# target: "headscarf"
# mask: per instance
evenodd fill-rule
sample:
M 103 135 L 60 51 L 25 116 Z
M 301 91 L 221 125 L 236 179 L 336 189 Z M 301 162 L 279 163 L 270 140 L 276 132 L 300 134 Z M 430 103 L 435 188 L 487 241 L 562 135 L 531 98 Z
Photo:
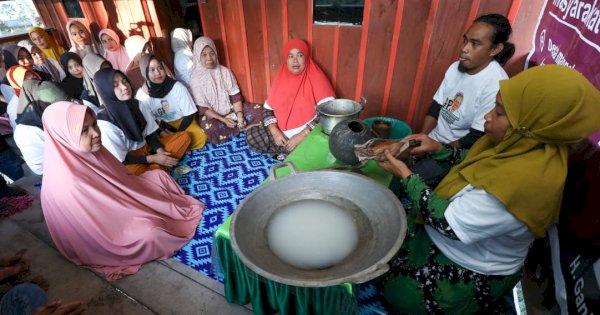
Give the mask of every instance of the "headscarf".
M 495 145 L 488 136 L 481 137 L 470 150 L 464 161 L 452 169 L 435 190 L 442 197 L 449 198 L 458 192 L 468 184 L 482 189 L 498 198 L 510 213 L 526 224 L 537 237 L 543 236 L 548 225 L 552 222 L 557 222 L 567 170 L 568 144 L 576 143 L 600 128 L 600 93 L 586 78 L 576 71 L 567 67 L 555 65 L 547 65 L 532 68 L 524 71 L 510 79 L 500 81 L 500 93 L 510 126 L 501 142 Z
M 47 57 L 52 58 L 56 60 L 60 60 L 60 55 L 67 51 L 55 42 L 54 38 L 49 35 L 44 29 L 37 27 L 31 27 L 28 32 L 29 32 L 30 39 L 33 32 L 34 32 L 43 37 L 45 41 L 48 45 L 48 48 L 43 48 L 45 49 L 40 48 Z M 66 30 L 69 32 L 69 29 Z
M 127 138 L 133 141 L 140 142 L 144 140 L 143 131 L 147 123 L 139 108 L 139 102 L 133 97 L 126 101 L 122 101 L 117 98 L 114 92 L 113 79 L 116 73 L 120 73 L 125 76 L 121 71 L 112 69 L 100 69 L 94 76 L 94 81 L 98 90 L 98 95 L 103 102 L 104 108 L 98 114 L 98 119 L 108 121 L 120 128 L 124 133 Z
M 181 50 L 186 50 L 192 52 L 193 38 L 191 30 L 187 29 L 179 28 L 175 28 L 171 33 L 171 47 L 173 52 L 175 53 Z
M 23 84 L 17 110 L 17 116 L 16 123 L 26 125 L 42 128 L 42 115 L 45 109 L 50 105 L 59 101 L 66 101 L 72 98 L 55 83 L 49 81 L 29 80 L 25 80 Z
M 141 264 L 154 260 L 167 258 L 187 243 L 195 234 L 204 206 L 201 202 L 186 194 L 167 173 L 161 170 L 148 171 L 138 176 L 133 175 L 104 147 L 95 152 L 82 152 L 79 148 L 82 127 L 86 113 L 93 114 L 86 106 L 65 102 L 57 102 L 44 111 L 43 120 L 45 132 L 44 163 L 45 167 L 40 199 L 45 220 L 53 240 L 60 252 L 75 264 L 91 267 L 111 281 L 139 271 Z
M 155 59 L 162 64 L 165 64 L 160 58 L 151 54 L 145 54 L 140 58 L 140 62 L 139 62 L 141 73 L 145 81 L 144 85 L 142 86 L 142 90 L 151 97 L 156 98 L 162 98 L 166 96 L 170 92 L 177 81 L 166 75 L 165 74 L 165 79 L 162 83 L 158 84 L 153 83 L 148 79 L 149 65 L 152 59 Z
M 56 67 L 47 57 L 44 53 L 43 50 L 38 47 L 35 48 L 40 50 L 38 52 L 42 55 L 43 63 L 41 64 L 34 63 L 34 69 L 47 74 L 50 76 L 52 81 L 59 82 L 61 81 L 61 72 Z M 33 46 L 30 51 L 33 55 L 32 49 L 33 51 Z
M 19 65 L 18 60 L 18 54 L 21 49 L 25 49 L 27 52 L 27 49 L 23 47 L 16 45 L 10 44 L 12 45 L 8 45 L 3 48 L 3 52 L 5 64 L 5 68 L 8 69 L 13 66 Z
M 112 29 L 104 28 L 99 33 L 99 39 L 102 40 L 102 36 L 106 34 L 113 39 L 116 43 L 118 47 L 118 51 L 111 51 L 105 48 L 103 57 L 112 64 L 113 68 L 121 71 L 125 71 L 130 61 L 129 57 L 125 48 L 121 43 L 119 36 Z
M 195 102 L 198 106 L 210 108 L 221 115 L 226 115 L 231 111 L 230 92 L 238 88 L 237 83 L 233 74 L 229 69 L 219 64 L 218 59 L 215 69 L 208 69 L 203 66 L 201 62 L 201 52 L 207 45 L 217 54 L 216 47 L 212 39 L 205 37 L 199 37 L 194 44 L 194 64 L 190 78 L 190 89 Z
M 327 97 L 334 97 L 334 91 L 328 79 L 322 71 L 310 57 L 310 50 L 308 46 L 304 41 L 297 39 L 293 39 L 288 41 L 285 45 L 282 53 L 283 57 L 283 62 L 275 78 L 267 98 L 267 103 L 273 110 L 279 126 L 282 130 L 288 130 L 300 127 L 316 115 L 315 106 L 317 102 Z M 287 68 L 286 62 L 288 53 L 295 48 L 299 50 L 305 55 L 306 65 L 304 71 L 296 75 L 291 73 Z
M 16 45 L 24 48 L 28 50 L 27 51 L 31 53 L 32 47 L 33 47 L 33 43 L 29 40 L 25 39 L 26 40 L 22 40 L 17 43 L 18 44 Z
M 68 69 L 68 61 L 72 59 L 76 60 L 80 64 L 82 65 L 82 61 L 81 57 L 77 54 L 73 52 L 66 52 L 61 55 L 60 60 L 62 66 L 66 74 L 66 78 L 63 81 L 63 86 L 66 91 L 74 98 L 80 99 L 82 93 L 84 89 L 83 82 L 83 78 L 77 78 L 71 75 Z
M 12 86 L 15 91 L 16 96 L 20 96 L 21 89 L 24 81 L 26 73 L 30 70 L 22 66 L 12 66 L 7 72 L 7 77 L 8 83 Z M 41 78 L 37 73 L 33 72 L 38 78 L 39 81 Z
M 103 50 L 101 46 L 91 34 L 88 29 L 85 25 L 78 21 L 73 20 L 68 22 L 66 26 L 66 30 L 69 37 L 71 47 L 72 48 L 68 51 L 75 52 L 82 58 L 84 58 L 86 54 L 90 53 L 94 53 L 102 55 L 103 54 Z M 87 38 L 89 38 L 90 42 L 88 45 L 80 46 L 76 43 L 71 34 L 70 29 L 72 25 L 76 25 L 82 29 L 86 34 Z
M 87 91 L 87 95 L 93 100 L 97 103 L 96 105 L 100 106 L 99 102 L 97 98 L 97 94 L 93 79 L 94 75 L 100 68 L 103 63 L 108 61 L 97 54 L 87 54 L 83 59 L 83 63 L 82 63 L 84 71 L 83 73 L 84 87 Z
M 142 51 L 145 45 L 145 44 L 149 41 L 143 37 L 139 35 L 133 35 L 131 36 L 125 40 L 124 45 L 125 48 L 130 61 L 132 63 L 137 56 L 138 61 L 142 53 Z

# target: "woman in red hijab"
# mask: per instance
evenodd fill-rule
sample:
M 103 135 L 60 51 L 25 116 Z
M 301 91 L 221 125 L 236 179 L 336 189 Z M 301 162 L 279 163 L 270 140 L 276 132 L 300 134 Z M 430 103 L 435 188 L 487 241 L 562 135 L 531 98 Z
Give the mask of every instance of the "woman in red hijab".
M 276 76 L 264 106 L 263 123 L 247 130 L 247 143 L 253 151 L 263 153 L 286 154 L 292 151 L 311 131 L 319 121 L 314 106 L 335 98 L 332 86 L 323 72 L 310 57 L 310 50 L 307 44 L 302 40 L 292 39 L 285 44 L 283 51 L 283 63 Z

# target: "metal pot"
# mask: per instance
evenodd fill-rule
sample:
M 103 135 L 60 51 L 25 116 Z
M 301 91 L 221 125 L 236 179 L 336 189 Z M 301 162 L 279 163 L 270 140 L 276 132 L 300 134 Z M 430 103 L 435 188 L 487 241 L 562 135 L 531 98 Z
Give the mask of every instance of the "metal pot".
M 353 100 L 345 99 L 336 99 L 322 103 L 316 106 L 316 110 L 321 117 L 320 121 L 322 126 L 322 129 L 325 134 L 329 135 L 335 126 L 340 122 L 349 119 L 357 119 L 366 104 L 366 99 L 363 96 L 360 103 Z
M 230 230 L 233 248 L 244 265 L 263 277 L 284 284 L 301 287 L 322 287 L 336 285 L 343 283 L 363 283 L 383 274 L 389 270 L 388 262 L 398 251 L 404 240 L 407 229 L 405 211 L 398 199 L 389 189 L 365 176 L 343 171 L 329 170 L 311 171 L 299 173 L 291 163 L 287 162 L 272 167 L 269 183 L 262 186 L 247 196 L 234 212 Z M 266 233 L 266 228 L 272 217 L 278 210 L 290 204 L 302 200 L 320 200 L 330 202 L 345 210 L 353 217 L 359 232 L 358 245 L 352 253 L 339 263 L 326 269 L 312 270 L 299 269 L 280 260 L 269 248 Z M 280 178 L 275 177 L 275 169 L 283 166 L 289 166 L 293 174 Z

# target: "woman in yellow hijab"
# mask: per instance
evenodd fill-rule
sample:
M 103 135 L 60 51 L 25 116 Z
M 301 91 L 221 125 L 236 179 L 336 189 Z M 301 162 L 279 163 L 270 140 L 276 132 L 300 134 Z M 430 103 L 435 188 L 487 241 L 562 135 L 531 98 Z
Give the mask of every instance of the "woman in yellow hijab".
M 600 93 L 588 80 L 575 70 L 563 66 L 547 65 L 529 69 L 508 80 L 501 81 L 495 107 L 485 117 L 485 134 L 468 152 L 442 145 L 424 135 L 411 135 L 404 140 L 420 140 L 422 145 L 412 150 L 413 154 L 432 152 L 437 161 L 450 165 L 456 164 L 435 190 L 430 188 L 400 160 L 393 158 L 399 144 L 383 151 L 379 166 L 402 178 L 401 184 L 414 206 L 409 212 L 409 235 L 394 261 L 390 271 L 380 279 L 379 286 L 384 298 L 399 312 L 413 314 L 452 313 L 468 314 L 492 310 L 504 311 L 503 297 L 520 280 L 520 271 L 533 238 L 543 236 L 548 225 L 557 221 L 566 176 L 569 145 L 577 143 L 600 128 Z M 425 225 L 416 225 L 419 220 Z
M 52 58 L 55 60 L 60 61 L 60 57 L 62 53 L 66 52 L 65 48 L 64 48 L 57 44 L 54 40 L 44 29 L 37 27 L 31 27 L 29 30 L 29 34 L 30 38 L 35 45 L 42 50 L 46 57 Z

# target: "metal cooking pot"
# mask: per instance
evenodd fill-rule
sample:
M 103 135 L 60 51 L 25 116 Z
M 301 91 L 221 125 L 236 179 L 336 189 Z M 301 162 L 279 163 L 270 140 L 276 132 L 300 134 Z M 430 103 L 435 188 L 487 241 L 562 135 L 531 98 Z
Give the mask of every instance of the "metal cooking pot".
M 336 99 L 322 103 L 316 106 L 316 110 L 321 117 L 320 121 L 322 126 L 322 129 L 325 134 L 329 135 L 335 126 L 340 122 L 349 119 L 357 119 L 367 102 L 365 98 L 361 96 L 361 101 L 360 103 L 353 100 L 345 99 Z
M 232 245 L 237 255 L 246 266 L 263 277 L 284 284 L 300 287 L 322 287 L 336 285 L 343 283 L 363 283 L 383 274 L 389 270 L 388 262 L 399 249 L 404 240 L 407 229 L 405 211 L 398 199 L 388 188 L 365 176 L 345 171 L 328 170 L 310 171 L 298 173 L 293 164 L 286 162 L 272 167 L 269 183 L 262 186 L 247 196 L 234 212 L 230 230 Z M 276 211 L 289 204 L 301 200 L 320 200 L 330 202 L 345 210 L 353 217 L 359 232 L 359 241 L 354 251 L 338 264 L 325 269 L 311 270 L 300 269 L 284 262 L 271 252 L 267 241 L 266 228 Z M 290 166 L 291 174 L 281 178 L 275 177 L 275 169 L 284 166 Z

